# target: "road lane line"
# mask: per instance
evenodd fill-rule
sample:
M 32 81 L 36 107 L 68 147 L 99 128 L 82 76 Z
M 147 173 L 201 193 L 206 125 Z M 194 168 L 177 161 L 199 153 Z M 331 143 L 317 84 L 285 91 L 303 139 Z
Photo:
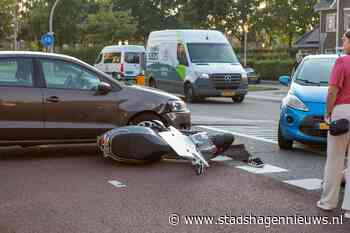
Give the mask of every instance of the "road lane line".
M 321 179 L 313 178 L 307 178 L 309 179 L 304 179 L 288 180 L 282 181 L 285 183 L 302 188 L 308 190 L 317 190 L 321 189 L 322 180 Z
M 246 171 L 251 173 L 258 174 L 274 173 L 287 172 L 288 172 L 288 170 L 280 167 L 274 166 L 269 164 L 265 164 L 264 167 L 260 168 L 256 168 L 248 165 L 241 166 L 237 166 L 235 167 Z
M 121 182 L 117 180 L 111 180 L 107 182 L 114 186 L 118 188 L 123 188 L 128 187 L 126 185 Z
M 257 137 L 245 134 L 239 133 L 234 131 L 230 131 L 219 129 L 214 127 L 204 126 L 197 126 L 197 127 L 210 130 L 221 132 L 233 134 L 237 136 L 239 136 L 256 140 L 273 144 L 279 144 L 275 141 L 259 137 Z

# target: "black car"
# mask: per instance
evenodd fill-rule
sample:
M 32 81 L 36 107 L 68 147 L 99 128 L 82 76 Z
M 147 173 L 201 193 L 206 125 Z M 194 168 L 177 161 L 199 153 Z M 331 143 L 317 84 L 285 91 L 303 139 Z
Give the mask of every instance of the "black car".
M 253 68 L 249 67 L 246 67 L 244 68 L 247 74 L 248 78 L 248 83 L 250 83 L 259 84 L 261 80 L 260 79 L 260 78 Z

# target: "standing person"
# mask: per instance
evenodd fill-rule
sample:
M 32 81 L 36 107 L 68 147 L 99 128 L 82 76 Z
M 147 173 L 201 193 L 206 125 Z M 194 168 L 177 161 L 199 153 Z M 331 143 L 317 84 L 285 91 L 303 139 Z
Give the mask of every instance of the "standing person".
M 344 52 L 346 55 L 338 58 L 333 68 L 329 83 L 329 87 L 328 91 L 325 118 L 326 121 L 342 119 L 344 118 L 350 120 L 350 31 L 347 31 L 343 37 L 343 44 Z M 327 144 L 327 158 L 324 175 L 323 190 L 321 198 L 317 203 L 318 207 L 324 210 L 330 210 L 336 208 L 338 203 L 340 189 L 344 166 L 345 155 L 350 141 L 350 131 L 340 136 L 333 136 L 328 133 Z M 345 212 L 343 217 L 350 218 L 350 169 L 347 169 L 345 173 L 346 182 L 344 198 L 342 208 Z M 346 167 L 350 168 L 350 158 Z

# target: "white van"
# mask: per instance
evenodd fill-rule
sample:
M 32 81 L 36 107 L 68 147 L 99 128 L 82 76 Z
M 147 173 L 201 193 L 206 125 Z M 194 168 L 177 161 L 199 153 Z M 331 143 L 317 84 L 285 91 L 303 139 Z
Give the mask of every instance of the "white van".
M 189 103 L 207 97 L 219 97 L 223 96 L 232 98 L 234 102 L 242 102 L 247 92 L 248 82 L 247 75 L 236 56 L 230 44 L 226 38 L 221 32 L 212 30 L 164 30 L 150 33 L 147 44 L 146 77 L 149 86 L 172 92 L 184 94 Z
M 104 47 L 98 56 L 95 63 L 95 67 L 100 70 L 115 77 L 119 76 L 119 78 L 124 79 L 130 79 L 134 78 L 141 73 L 142 73 L 141 62 L 145 53 L 145 49 L 143 46 L 131 45 L 113 45 Z

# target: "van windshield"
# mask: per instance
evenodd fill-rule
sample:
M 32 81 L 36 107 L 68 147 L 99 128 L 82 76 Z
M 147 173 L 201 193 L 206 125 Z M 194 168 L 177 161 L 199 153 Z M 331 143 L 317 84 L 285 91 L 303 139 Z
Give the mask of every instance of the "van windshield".
M 125 53 L 125 59 L 124 59 L 126 63 L 133 64 L 139 64 L 140 62 L 140 53 L 132 52 L 129 52 Z
M 229 44 L 217 43 L 188 43 L 187 45 L 191 62 L 196 63 L 239 63 L 239 62 L 232 48 Z

